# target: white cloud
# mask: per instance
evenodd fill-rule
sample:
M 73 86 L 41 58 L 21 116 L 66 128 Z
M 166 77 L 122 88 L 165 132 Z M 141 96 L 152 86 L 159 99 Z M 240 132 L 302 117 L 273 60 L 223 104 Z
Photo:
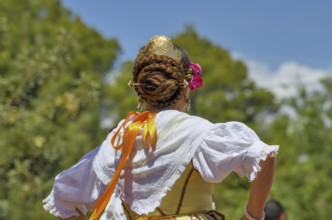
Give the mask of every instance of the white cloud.
M 293 96 L 295 96 L 299 85 L 304 85 L 308 91 L 314 91 L 323 89 L 320 83 L 321 79 L 328 76 L 332 77 L 332 69 L 317 69 L 292 61 L 287 61 L 279 65 L 279 67 L 275 70 L 271 70 L 268 65 L 258 61 L 247 59 L 240 58 L 247 66 L 250 77 L 255 81 L 258 86 L 266 88 L 273 92 L 278 98 L 283 98 Z M 240 56 L 238 55 L 233 56 L 238 59 Z

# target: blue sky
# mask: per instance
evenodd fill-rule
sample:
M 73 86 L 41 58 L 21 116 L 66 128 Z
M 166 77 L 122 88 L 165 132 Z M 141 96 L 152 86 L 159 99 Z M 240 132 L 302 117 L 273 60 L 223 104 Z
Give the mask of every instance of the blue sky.
M 191 0 L 170 0 L 166 1 L 138 0 L 124 0 L 120 1 L 102 0 L 62 0 L 63 5 L 81 17 L 86 24 L 96 29 L 107 38 L 117 38 L 123 50 L 121 60 L 134 58 L 139 48 L 153 35 L 162 34 L 173 36 L 183 31 L 186 25 L 192 25 L 200 35 L 229 50 L 235 58 L 240 58 L 246 62 L 254 79 L 262 81 L 270 79 L 270 83 L 278 84 L 285 75 L 293 73 L 295 81 L 301 75 L 304 83 L 310 83 L 325 75 L 331 75 L 332 65 L 332 1 L 324 0 L 311 1 L 305 0 L 285 0 L 273 1 L 263 0 L 241 1 L 209 0 L 205 1 Z M 276 79 L 272 82 L 268 75 L 273 75 Z

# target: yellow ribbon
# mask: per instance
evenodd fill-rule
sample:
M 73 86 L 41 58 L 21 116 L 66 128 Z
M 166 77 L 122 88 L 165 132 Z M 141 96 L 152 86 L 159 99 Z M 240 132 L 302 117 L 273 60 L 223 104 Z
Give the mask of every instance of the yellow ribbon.
M 114 149 L 118 150 L 122 149 L 122 157 L 118 166 L 112 178 L 103 195 L 99 199 L 96 203 L 93 208 L 93 212 L 89 219 L 91 220 L 95 220 L 99 219 L 107 205 L 112 195 L 119 178 L 121 171 L 122 170 L 135 142 L 137 136 L 142 128 L 143 129 L 142 136 L 142 141 L 145 146 L 155 146 L 157 137 L 157 131 L 156 126 L 154 120 L 156 113 L 148 112 L 139 113 L 135 112 L 130 112 L 127 116 L 125 120 L 118 129 L 112 138 L 111 143 Z M 128 122 L 132 117 L 135 117 L 130 125 L 127 126 L 124 132 L 123 136 L 122 141 L 119 145 L 115 146 L 115 141 L 121 130 Z

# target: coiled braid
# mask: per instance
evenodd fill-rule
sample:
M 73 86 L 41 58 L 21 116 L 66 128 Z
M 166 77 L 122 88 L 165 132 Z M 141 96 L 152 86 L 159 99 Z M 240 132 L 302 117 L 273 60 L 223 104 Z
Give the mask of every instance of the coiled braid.
M 139 86 L 135 86 L 135 90 L 140 98 L 140 101 L 146 103 L 150 106 L 156 108 L 163 108 L 175 103 L 180 97 L 181 92 L 183 91 L 183 86 L 180 84 L 183 83 L 185 72 L 185 66 L 183 66 L 183 63 L 180 63 L 169 57 L 164 55 L 150 54 L 136 61 L 133 70 L 133 79 L 135 83 L 142 84 Z

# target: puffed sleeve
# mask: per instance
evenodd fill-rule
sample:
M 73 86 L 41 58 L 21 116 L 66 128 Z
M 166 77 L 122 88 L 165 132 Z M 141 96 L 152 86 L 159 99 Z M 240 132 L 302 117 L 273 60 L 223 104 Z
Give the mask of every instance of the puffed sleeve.
M 254 131 L 241 122 L 229 122 L 227 123 L 223 123 L 215 124 L 206 134 L 193 159 L 193 165 L 200 173 L 203 178 L 204 179 L 209 182 L 220 182 L 232 172 L 236 172 L 239 176 L 246 176 L 250 182 L 254 180 L 257 174 L 261 169 L 259 164 L 260 160 L 265 160 L 270 153 L 273 152 L 277 153 L 279 149 L 279 146 L 273 145 L 268 145 L 261 141 Z
M 84 214 L 91 208 L 99 196 L 105 190 L 106 186 L 98 179 L 94 170 L 92 167 L 92 162 L 95 156 L 99 152 L 99 147 L 92 151 L 81 158 L 77 164 L 66 170 L 57 175 L 55 179 L 53 188 L 51 192 L 47 198 L 43 200 L 44 205 L 44 209 L 48 211 L 52 214 L 58 217 L 65 218 L 73 216 L 77 216 L 80 214 L 75 210 L 78 209 Z

